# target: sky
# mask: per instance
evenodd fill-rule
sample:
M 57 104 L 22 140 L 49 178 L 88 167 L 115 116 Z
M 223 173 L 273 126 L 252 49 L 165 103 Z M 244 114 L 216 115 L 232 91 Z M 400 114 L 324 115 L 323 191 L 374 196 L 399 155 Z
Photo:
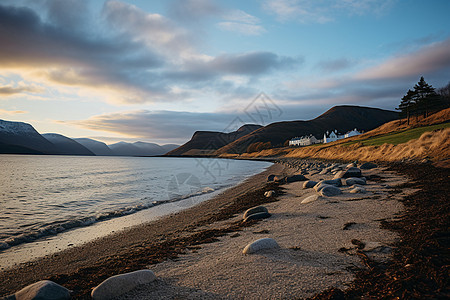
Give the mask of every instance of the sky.
M 450 0 L 386 0 L 166 0 L 103 1 L 63 0 L 1 0 L 0 5 L 0 119 L 30 123 L 41 133 L 59 133 L 72 138 L 89 137 L 109 144 L 120 141 L 142 141 L 162 144 L 187 142 L 196 130 L 232 131 L 247 123 L 266 125 L 276 121 L 313 119 L 335 105 L 355 105 L 394 110 L 401 98 L 422 77 L 435 88 L 444 87 L 450 80 Z

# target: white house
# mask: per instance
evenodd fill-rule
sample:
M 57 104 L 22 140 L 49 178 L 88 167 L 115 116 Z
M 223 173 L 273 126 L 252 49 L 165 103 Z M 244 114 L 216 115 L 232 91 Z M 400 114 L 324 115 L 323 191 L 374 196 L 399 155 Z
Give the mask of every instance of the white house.
M 324 134 L 323 142 L 326 143 L 333 142 L 338 140 L 344 137 L 340 136 L 340 134 L 339 136 L 336 130 L 332 130 L 330 134 L 328 131 Z
M 361 134 L 361 132 L 359 132 L 356 128 L 351 131 L 347 132 L 344 136 L 346 138 L 354 136 Z
M 354 130 L 350 131 L 343 135 L 339 135 L 336 130 L 334 130 L 330 133 L 327 131 L 324 135 L 324 141 L 322 142 L 326 143 L 333 142 L 341 139 L 350 137 L 355 136 L 361 134 L 361 132 L 360 132 L 355 128 Z
M 321 141 L 311 134 L 312 135 L 300 137 L 296 137 L 290 140 L 289 142 L 289 146 L 306 146 L 314 144 L 321 143 Z

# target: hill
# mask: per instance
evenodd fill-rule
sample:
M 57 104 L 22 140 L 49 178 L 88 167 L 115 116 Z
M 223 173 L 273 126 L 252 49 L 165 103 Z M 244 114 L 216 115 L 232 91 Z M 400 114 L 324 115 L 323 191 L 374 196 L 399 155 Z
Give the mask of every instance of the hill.
M 337 106 L 332 108 L 315 119 L 307 121 L 289 121 L 273 123 L 257 130 L 219 149 L 215 154 L 236 153 L 244 153 L 250 144 L 257 142 L 270 142 L 273 147 L 278 147 L 283 145 L 286 141 L 298 136 L 313 135 L 318 139 L 323 138 L 323 134 L 328 131 L 336 130 L 342 134 L 356 128 L 361 131 L 369 131 L 387 122 L 397 119 L 398 115 L 396 112 L 373 108 L 354 106 Z
M 123 156 L 155 156 L 162 155 L 173 149 L 178 147 L 178 145 L 174 145 L 170 144 L 161 146 L 157 144 L 153 143 L 139 142 L 132 143 L 122 142 L 109 145 L 109 147 L 114 155 Z
M 95 155 L 94 153 L 84 146 L 74 140 L 62 135 L 54 133 L 47 133 L 41 135 L 54 145 L 55 145 L 56 150 L 59 154 L 70 155 Z
M 288 157 L 339 160 L 352 161 L 356 160 L 367 161 L 397 161 L 410 160 L 419 161 L 424 159 L 433 161 L 436 165 L 444 167 L 450 167 L 450 109 L 446 109 L 432 115 L 425 119 L 419 119 L 408 125 L 406 119 L 392 121 L 364 134 L 345 139 L 339 140 L 333 143 L 291 148 L 287 147 L 264 150 L 259 152 L 245 153 L 240 155 L 232 154 L 224 154 L 220 157 L 235 158 Z
M 170 156 L 187 155 L 193 155 L 208 154 L 228 144 L 261 128 L 263 126 L 252 124 L 247 124 L 242 126 L 238 130 L 228 133 L 219 132 L 211 131 L 196 131 L 193 135 L 190 141 L 179 147 L 166 154 Z
M 35 130 L 33 126 L 29 124 L 21 122 L 16 122 L 0 120 L 0 153 L 5 153 L 38 154 L 59 154 L 55 146 Z
M 76 138 L 74 140 L 88 149 L 96 155 L 99 156 L 111 156 L 115 154 L 111 151 L 111 150 L 105 143 L 91 139 L 87 138 Z

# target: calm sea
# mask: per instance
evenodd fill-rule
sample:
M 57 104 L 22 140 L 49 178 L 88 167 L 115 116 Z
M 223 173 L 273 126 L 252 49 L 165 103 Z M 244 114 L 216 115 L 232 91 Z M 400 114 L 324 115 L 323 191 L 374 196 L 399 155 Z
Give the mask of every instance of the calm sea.
M 0 155 L 0 249 L 5 249 L 25 243 L 33 242 L 48 236 L 59 235 L 70 229 L 87 226 L 145 210 L 151 210 L 167 203 L 184 203 L 183 199 L 194 198 L 200 195 L 211 193 L 239 183 L 247 177 L 262 171 L 271 164 L 267 162 L 222 160 L 224 159 L 117 157 L 42 156 L 10 155 Z

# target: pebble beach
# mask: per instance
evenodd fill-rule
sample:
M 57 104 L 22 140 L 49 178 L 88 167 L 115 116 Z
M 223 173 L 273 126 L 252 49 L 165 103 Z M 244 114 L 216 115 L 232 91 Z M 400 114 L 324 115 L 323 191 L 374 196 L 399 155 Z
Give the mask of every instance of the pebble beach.
M 337 163 L 291 159 L 282 159 L 267 170 L 199 205 L 150 223 L 138 226 L 92 242 L 0 273 L 1 288 L 0 295 L 10 295 L 35 282 L 48 279 L 70 290 L 72 299 L 91 299 L 91 290 L 112 276 L 150 269 L 154 275 L 148 282 L 123 288 L 113 296 L 119 299 L 231 299 L 279 299 L 308 298 L 330 288 L 347 289 L 354 280 L 357 270 L 368 269 L 367 260 L 383 263 L 390 260 L 399 240 L 398 233 L 381 228 L 381 222 L 393 222 L 401 216 L 404 209 L 401 199 L 414 193 L 417 189 L 404 187 L 408 178 L 390 170 L 385 166 L 372 166 L 365 168 L 360 164 Z M 264 206 L 270 217 L 243 220 L 244 211 L 255 206 Z M 272 246 L 256 246 L 256 251 L 245 254 L 244 249 L 261 240 L 273 240 Z

